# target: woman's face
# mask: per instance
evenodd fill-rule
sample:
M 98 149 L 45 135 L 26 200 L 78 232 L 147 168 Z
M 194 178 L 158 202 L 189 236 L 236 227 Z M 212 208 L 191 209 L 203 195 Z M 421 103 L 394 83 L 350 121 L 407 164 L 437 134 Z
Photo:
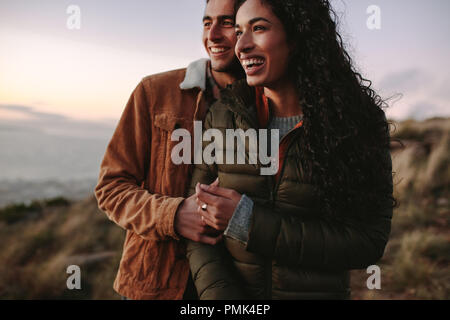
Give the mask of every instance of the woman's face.
M 238 57 L 247 75 L 247 81 L 250 86 L 260 86 L 269 87 L 274 86 L 286 77 L 290 50 L 287 40 L 287 36 L 282 23 L 272 11 L 270 6 L 266 5 L 260 0 L 247 0 L 238 10 L 236 18 L 236 28 L 237 42 L 235 50 Z

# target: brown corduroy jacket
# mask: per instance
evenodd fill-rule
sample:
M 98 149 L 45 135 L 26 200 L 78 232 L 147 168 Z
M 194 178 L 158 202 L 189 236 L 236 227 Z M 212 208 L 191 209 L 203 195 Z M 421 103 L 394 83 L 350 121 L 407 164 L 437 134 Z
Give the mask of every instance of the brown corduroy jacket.
M 207 61 L 203 59 L 193 63 L 186 69 L 177 70 L 151 76 L 144 78 L 134 91 L 127 105 L 105 154 L 101 167 L 98 184 L 94 190 L 100 209 L 106 213 L 108 218 L 127 231 L 118 273 L 113 288 L 121 295 L 131 299 L 156 299 L 175 300 L 182 299 L 189 274 L 189 266 L 186 256 L 186 247 L 174 230 L 174 220 L 176 212 L 187 193 L 192 167 L 188 165 L 175 165 L 171 160 L 171 151 L 173 146 L 180 142 L 171 142 L 171 134 L 175 129 L 184 128 L 193 136 L 193 120 L 203 120 L 207 107 L 204 96 Z

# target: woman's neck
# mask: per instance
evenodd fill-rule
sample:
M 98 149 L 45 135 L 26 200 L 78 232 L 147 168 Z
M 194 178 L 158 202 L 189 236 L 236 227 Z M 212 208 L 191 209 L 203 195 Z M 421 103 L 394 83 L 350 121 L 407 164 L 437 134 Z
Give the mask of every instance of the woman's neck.
M 299 95 L 297 90 L 294 84 L 290 81 L 286 81 L 277 85 L 269 87 L 264 87 L 264 93 L 271 103 L 274 117 L 291 117 L 303 114 L 301 107 L 299 104 Z

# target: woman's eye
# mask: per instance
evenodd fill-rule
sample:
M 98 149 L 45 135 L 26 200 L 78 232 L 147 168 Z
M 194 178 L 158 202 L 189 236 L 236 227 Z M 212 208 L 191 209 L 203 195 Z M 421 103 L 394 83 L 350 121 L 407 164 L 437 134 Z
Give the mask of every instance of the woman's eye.
M 237 37 L 239 37 L 243 34 L 242 33 L 241 31 L 237 31 L 235 32 Z
M 255 25 L 253 30 L 256 31 L 262 31 L 267 29 L 263 26 L 259 25 L 256 26 Z

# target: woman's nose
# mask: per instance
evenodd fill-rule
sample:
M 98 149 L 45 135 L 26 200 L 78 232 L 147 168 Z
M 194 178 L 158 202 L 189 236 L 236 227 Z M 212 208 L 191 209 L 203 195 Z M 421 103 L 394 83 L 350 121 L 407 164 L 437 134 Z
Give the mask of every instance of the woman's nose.
M 246 53 L 252 50 L 254 46 L 254 44 L 251 35 L 250 35 L 247 33 L 242 33 L 238 39 L 236 45 L 236 52 L 239 57 L 239 53 Z

